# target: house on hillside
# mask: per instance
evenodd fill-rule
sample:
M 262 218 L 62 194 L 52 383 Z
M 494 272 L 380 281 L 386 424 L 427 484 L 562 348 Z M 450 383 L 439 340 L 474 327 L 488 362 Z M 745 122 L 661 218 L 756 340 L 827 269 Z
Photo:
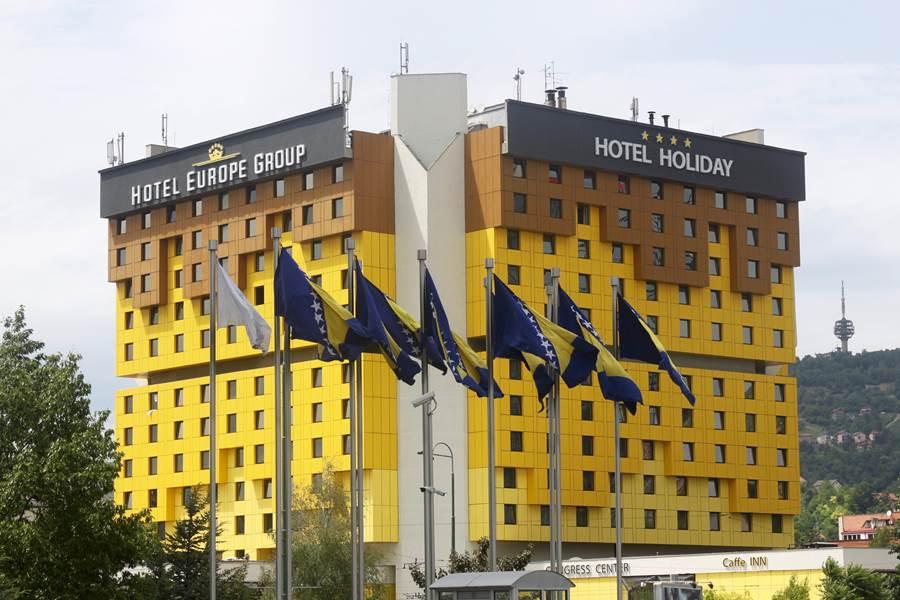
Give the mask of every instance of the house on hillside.
M 896 522 L 896 515 L 890 510 L 884 513 L 853 515 L 845 515 L 838 518 L 839 537 L 837 542 L 844 547 L 867 547 L 875 535 L 877 529 L 887 526 L 894 526 Z

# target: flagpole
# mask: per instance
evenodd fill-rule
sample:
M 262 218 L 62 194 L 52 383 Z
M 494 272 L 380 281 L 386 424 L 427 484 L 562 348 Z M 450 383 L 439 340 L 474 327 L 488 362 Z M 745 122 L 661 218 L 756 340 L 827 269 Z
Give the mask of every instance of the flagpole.
M 430 600 L 433 595 L 431 589 L 435 577 L 434 510 L 433 462 L 432 420 L 433 400 L 422 403 L 423 467 L 424 534 L 425 599 Z M 422 396 L 424 397 L 429 393 L 428 365 L 424 327 L 426 316 L 425 282 L 427 249 L 419 249 L 417 253 L 419 270 L 420 323 L 424 324 L 420 339 L 421 385 Z
M 357 463 L 358 457 L 356 423 L 357 419 L 356 410 L 356 388 L 357 370 L 356 359 L 348 364 L 349 370 L 350 465 L 350 510 L 352 563 L 351 574 L 352 578 L 351 589 L 351 600 L 360 600 L 359 583 L 359 559 L 357 490 L 358 486 L 357 475 Z M 351 312 L 355 314 L 355 280 L 354 261 L 355 241 L 351 238 L 345 242 L 345 248 L 348 268 L 347 273 L 348 304 Z
M 279 324 L 277 315 L 273 319 L 274 339 L 274 412 L 275 453 L 275 533 L 275 596 L 277 600 L 284 600 L 284 587 L 283 556 L 284 556 L 282 507 L 284 502 L 282 495 L 281 478 L 281 466 L 283 462 L 281 440 L 282 431 L 281 418 L 281 345 Z M 273 243 L 273 271 L 277 271 L 279 259 L 281 232 L 279 228 L 271 228 L 271 236 Z
M 615 546 L 616 566 L 616 600 L 622 600 L 623 583 L 622 530 L 621 454 L 620 441 L 620 414 L 622 407 L 619 401 L 612 402 L 614 422 L 615 492 L 616 528 Z M 611 277 L 612 297 L 612 327 L 613 355 L 618 361 L 619 355 L 619 342 L 618 337 L 619 333 L 617 313 L 618 307 L 619 281 L 618 277 Z
M 210 600 L 216 600 L 217 559 L 216 550 L 216 533 L 217 528 L 216 513 L 217 500 L 216 477 L 216 354 L 217 310 L 216 285 L 218 272 L 217 267 L 217 240 L 210 240 L 208 245 L 209 251 L 209 290 L 210 294 L 209 361 L 209 433 L 210 437 L 209 464 L 210 477 L 209 484 L 209 513 L 210 579 L 209 583 L 210 591 Z
M 363 438 L 364 434 L 363 387 L 363 357 L 361 353 L 355 362 L 356 370 L 355 384 L 356 388 L 355 398 L 356 402 L 356 431 L 357 441 L 356 445 L 357 455 L 357 475 L 358 479 L 357 494 L 357 511 L 358 533 L 357 538 L 359 567 L 358 576 L 359 582 L 358 587 L 361 600 L 366 599 L 366 577 L 364 519 L 364 447 Z
M 550 495 L 551 501 L 550 509 L 551 513 L 551 566 L 554 571 L 562 573 L 562 535 L 561 468 L 561 437 L 560 374 L 556 370 L 553 374 L 553 385 L 548 403 L 548 423 L 550 448 L 548 459 L 550 463 L 551 485 Z M 555 323 L 559 322 L 558 305 L 558 295 L 560 271 L 558 267 L 552 267 L 550 284 L 546 289 L 547 294 L 548 318 Z
M 282 554 L 284 579 L 284 592 L 285 600 L 293 600 L 292 571 L 291 515 L 293 490 L 292 481 L 292 430 L 292 369 L 290 328 L 286 319 L 282 319 L 283 331 L 283 350 L 282 354 L 283 364 L 282 399 L 282 437 L 281 442 L 282 470 L 280 474 L 280 486 L 282 490 L 282 536 L 283 550 Z
M 485 258 L 485 267 L 486 275 L 484 283 L 485 287 L 486 299 L 485 341 L 488 376 L 487 423 L 488 465 L 488 511 L 489 549 L 488 555 L 490 571 L 496 571 L 496 524 L 495 513 L 496 507 L 495 438 L 494 407 L 493 344 L 493 278 L 494 258 Z

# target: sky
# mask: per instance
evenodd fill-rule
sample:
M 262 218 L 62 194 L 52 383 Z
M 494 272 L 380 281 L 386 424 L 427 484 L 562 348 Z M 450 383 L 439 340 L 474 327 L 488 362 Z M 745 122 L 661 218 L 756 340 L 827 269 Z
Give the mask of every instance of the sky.
M 830 330 L 840 314 L 840 281 L 847 281 L 848 315 L 856 324 L 853 351 L 900 347 L 900 244 L 900 186 L 892 186 L 900 168 L 900 55 L 895 40 L 900 4 L 891 2 L 571 1 L 565 2 L 417 2 L 201 1 L 1 0 L 0 13 L 0 317 L 24 304 L 29 324 L 51 351 L 80 352 L 96 410 L 112 408 L 113 391 L 124 384 L 114 377 L 114 285 L 107 282 L 107 224 L 99 218 L 99 169 L 106 167 L 106 141 L 122 130 L 126 135 L 126 160 L 140 158 L 146 143 L 160 143 L 160 113 L 169 113 L 169 144 L 183 146 L 326 106 L 329 102 L 329 73 L 347 65 L 354 76 L 351 128 L 378 132 L 389 127 L 389 76 L 399 70 L 399 43 L 410 43 L 410 72 L 462 72 L 468 74 L 469 107 L 490 105 L 515 95 L 514 70 L 524 68 L 523 100 L 542 100 L 544 65 L 553 61 L 561 82 L 569 87 L 569 108 L 628 119 L 631 97 L 639 97 L 644 120 L 648 109 L 672 114 L 676 127 L 716 135 L 764 127 L 768 144 L 806 151 L 807 200 L 800 205 L 802 266 L 795 271 L 799 355 L 830 351 L 837 343 Z

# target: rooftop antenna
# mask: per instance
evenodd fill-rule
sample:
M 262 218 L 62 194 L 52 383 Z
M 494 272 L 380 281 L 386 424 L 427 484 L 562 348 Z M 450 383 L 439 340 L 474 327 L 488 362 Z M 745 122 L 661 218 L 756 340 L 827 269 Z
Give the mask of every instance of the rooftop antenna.
M 124 132 L 120 132 L 117 137 L 117 159 L 119 165 L 124 164 L 125 160 L 124 158 L 125 140 L 125 136 Z
M 844 286 L 843 280 L 841 283 L 841 308 L 842 318 L 834 323 L 834 334 L 841 342 L 841 351 L 845 353 L 849 353 L 848 346 L 848 342 L 855 332 L 855 328 L 853 322 L 846 318 L 846 308 Z
M 116 142 L 114 137 L 107 142 L 107 161 L 110 167 L 115 166 L 117 162 L 116 147 Z
M 555 61 L 551 61 L 549 64 L 545 64 L 543 69 L 544 75 L 544 90 L 557 89 L 557 74 L 555 70 Z
M 516 83 L 516 99 L 521 102 L 522 96 L 522 77 L 525 73 L 525 70 L 520 67 L 516 69 L 516 72 L 513 78 Z
M 630 108 L 632 116 L 631 120 L 636 122 L 638 120 L 639 112 L 639 101 L 637 97 L 633 97 L 631 103 Z
M 168 148 L 168 113 L 162 113 L 161 118 L 161 134 L 163 145 L 167 151 Z
M 408 74 L 409 64 L 409 44 L 405 42 L 400 42 L 400 74 Z
M 344 108 L 345 124 L 344 122 L 345 138 L 345 146 L 350 149 L 352 145 L 349 124 L 349 105 L 352 99 L 352 90 L 353 78 L 348 68 L 342 66 L 341 73 L 341 79 L 335 88 L 334 73 L 331 74 L 332 82 L 332 105 L 341 104 Z

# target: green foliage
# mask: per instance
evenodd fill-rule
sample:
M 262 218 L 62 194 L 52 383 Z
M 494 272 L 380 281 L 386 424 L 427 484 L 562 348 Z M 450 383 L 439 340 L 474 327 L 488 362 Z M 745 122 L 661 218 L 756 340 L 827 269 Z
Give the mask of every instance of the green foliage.
M 0 353 L 0 591 L 3 597 L 71 599 L 119 597 L 118 572 L 141 561 L 152 544 L 145 514 L 129 516 L 109 498 L 121 463 L 112 432 L 104 426 L 108 413 L 91 414 L 89 397 L 90 388 L 80 371 L 78 355 L 43 354 L 43 344 L 33 338 L 22 308 L 4 321 Z
M 748 592 L 733 592 L 713 589 L 711 590 L 704 590 L 703 595 L 704 600 L 750 600 L 751 598 Z
M 869 544 L 869 547 L 874 548 L 894 548 L 898 534 L 896 527 L 889 526 L 885 526 L 876 530 L 875 534 Z
M 801 583 L 795 576 L 791 576 L 788 585 L 772 596 L 772 600 L 810 600 L 810 590 L 808 580 L 804 578 Z
M 474 552 L 452 553 L 449 558 L 448 567 L 439 569 L 436 574 L 436 579 L 451 573 L 466 572 L 485 572 L 489 570 L 489 542 L 488 538 L 484 537 L 477 541 L 477 547 Z M 533 553 L 533 545 L 529 544 L 525 549 L 516 554 L 497 557 L 497 571 L 519 571 L 524 570 L 531 560 Z M 422 568 L 423 564 L 416 562 L 410 568 L 410 575 L 419 588 L 424 589 L 425 585 L 425 574 Z
M 881 575 L 857 565 L 840 566 L 830 557 L 822 568 L 824 577 L 819 586 L 822 600 L 889 600 L 885 578 Z
M 351 528 L 348 498 L 342 485 L 334 476 L 329 466 L 324 473 L 320 484 L 306 488 L 295 500 L 292 516 L 293 541 L 293 580 L 295 589 L 305 588 L 302 597 L 309 600 L 328 600 L 351 597 L 352 585 L 352 563 Z M 378 600 L 382 595 L 380 574 L 376 566 L 381 556 L 368 544 L 365 549 L 366 575 L 369 600 Z

